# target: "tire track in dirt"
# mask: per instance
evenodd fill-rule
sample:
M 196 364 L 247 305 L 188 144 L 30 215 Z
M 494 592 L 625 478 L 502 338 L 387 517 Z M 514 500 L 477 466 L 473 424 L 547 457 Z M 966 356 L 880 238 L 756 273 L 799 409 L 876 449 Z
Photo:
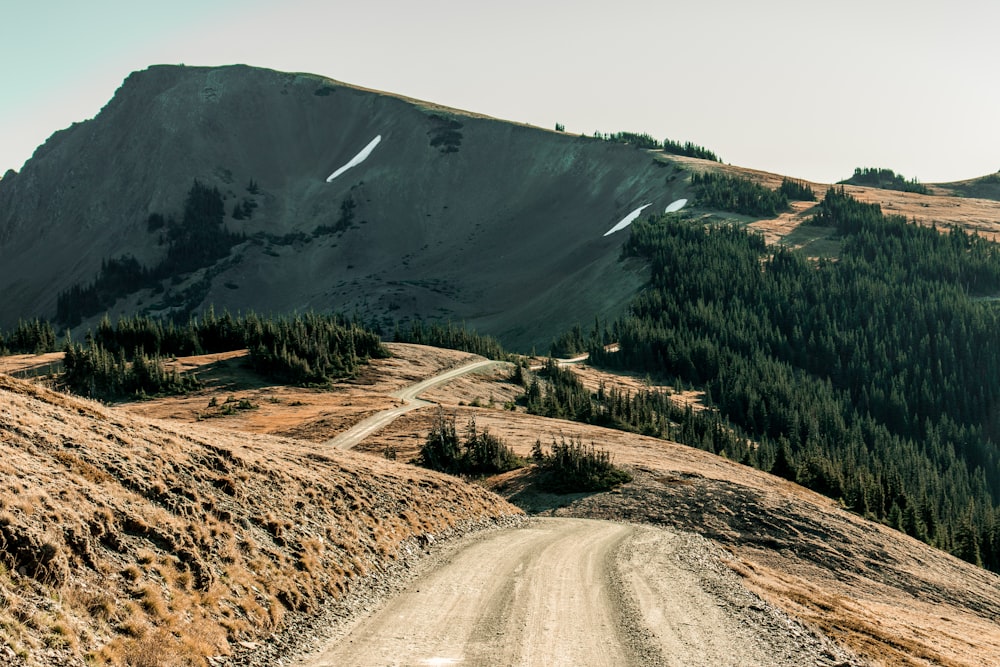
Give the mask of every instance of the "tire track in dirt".
M 340 665 L 498 665 L 502 664 L 569 665 L 620 665 L 637 664 L 618 627 L 621 617 L 615 597 L 609 590 L 609 566 L 623 541 L 636 529 L 629 525 L 581 519 L 550 519 L 534 521 L 526 528 L 496 532 L 474 540 L 444 564 L 421 579 L 329 649 L 304 664 L 313 667 Z
M 591 666 L 779 666 L 859 664 L 816 635 L 746 591 L 733 574 L 718 565 L 717 556 L 701 539 L 656 527 L 577 518 L 537 518 L 521 527 L 470 536 L 375 613 L 358 619 L 333 642 L 298 665 L 305 667 L 408 665 L 542 665 L 546 667 Z

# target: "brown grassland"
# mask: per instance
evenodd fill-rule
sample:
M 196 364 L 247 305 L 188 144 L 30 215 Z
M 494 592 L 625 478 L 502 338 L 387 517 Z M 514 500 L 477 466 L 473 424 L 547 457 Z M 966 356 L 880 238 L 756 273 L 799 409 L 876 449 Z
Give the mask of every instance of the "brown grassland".
M 362 417 L 395 404 L 390 392 L 473 358 L 470 354 L 392 343 L 393 358 L 375 361 L 359 378 L 327 391 L 265 386 L 239 365 L 239 354 L 178 360 L 207 381 L 205 389 L 185 397 L 156 399 L 109 408 L 3 378 L 1 474 L 17 483 L 0 501 L 0 536 L 33 548 L 15 550 L 19 563 L 0 578 L 0 625 L 6 641 L 26 655 L 48 648 L 118 665 L 169 646 L 194 665 L 197 656 L 229 652 L 236 641 L 255 641 L 279 628 L 288 610 L 310 611 L 345 590 L 356 576 L 377 570 L 414 536 L 440 532 L 457 523 L 518 512 L 483 488 L 402 463 L 415 457 L 437 413 L 434 407 L 408 413 L 365 442 L 362 452 L 338 454 L 320 444 Z M 752 590 L 877 665 L 995 665 L 1000 654 L 1000 578 L 840 508 L 836 502 L 785 481 L 707 453 L 662 440 L 530 415 L 510 406 L 520 392 L 500 369 L 463 377 L 430 390 L 421 397 L 439 404 L 462 425 L 472 418 L 527 457 L 536 438 L 546 443 L 565 434 L 606 449 L 635 476 L 631 483 L 607 493 L 558 496 L 537 491 L 530 468 L 485 480 L 484 485 L 530 512 L 654 523 L 701 534 L 718 542 L 729 555 L 727 563 Z M 607 374 L 584 365 L 573 367 L 589 387 L 602 381 L 635 389 L 648 380 Z M 254 408 L 216 415 L 220 405 L 246 399 Z M 387 448 L 396 451 L 398 462 L 383 459 Z M 697 402 L 696 392 L 680 399 Z
M 943 230 L 953 225 L 995 241 L 1000 240 L 1000 200 L 956 196 L 946 184 L 938 185 L 930 184 L 928 195 L 844 184 L 845 191 L 860 201 L 879 204 L 886 215 L 899 215 L 923 225 L 934 225 Z M 792 211 L 781 214 L 775 218 L 755 221 L 748 226 L 763 233 L 768 243 L 784 241 L 812 215 L 813 202 L 793 202 Z M 717 171 L 747 178 L 772 189 L 779 187 L 783 177 L 773 173 L 680 156 L 670 156 L 670 160 L 677 162 L 696 172 Z M 794 246 L 804 245 L 803 241 L 811 241 L 824 237 L 822 230 L 802 230 L 802 238 L 792 237 L 787 243 Z M 821 198 L 831 184 L 804 181 Z
M 33 664 L 153 664 L 202 665 L 205 656 L 230 653 L 239 642 L 255 642 L 282 628 L 287 613 L 307 614 L 346 591 L 357 578 L 378 574 L 403 551 L 430 535 L 439 535 L 459 526 L 520 514 L 519 510 L 484 489 L 447 476 L 362 454 L 334 452 L 308 442 L 219 428 L 243 423 L 221 419 L 197 425 L 148 419 L 0 375 L 0 475 L 6 484 L 0 496 L 0 643 L 14 652 L 1 658 Z M 340 402 L 343 396 L 333 393 L 327 399 Z M 395 380 L 405 383 L 405 370 Z

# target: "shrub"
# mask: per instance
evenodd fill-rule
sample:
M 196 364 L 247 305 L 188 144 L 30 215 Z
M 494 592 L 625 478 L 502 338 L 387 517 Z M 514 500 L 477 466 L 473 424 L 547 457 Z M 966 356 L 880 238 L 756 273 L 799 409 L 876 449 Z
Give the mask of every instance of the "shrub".
M 419 461 L 421 465 L 436 470 L 453 474 L 480 475 L 497 474 L 525 466 L 525 462 L 512 451 L 500 438 L 489 433 L 487 429 L 479 431 L 473 417 L 467 425 L 464 440 L 460 440 L 456 430 L 454 417 L 448 418 L 439 410 L 436 422 L 421 450 Z
M 541 442 L 537 440 L 533 449 L 533 457 L 545 475 L 541 485 L 548 490 L 558 493 L 605 491 L 624 483 L 631 481 L 632 477 L 628 472 L 615 466 L 608 451 L 597 449 L 593 443 L 587 448 L 579 437 L 575 440 L 562 437 L 560 443 L 553 440 L 549 453 L 543 452 Z

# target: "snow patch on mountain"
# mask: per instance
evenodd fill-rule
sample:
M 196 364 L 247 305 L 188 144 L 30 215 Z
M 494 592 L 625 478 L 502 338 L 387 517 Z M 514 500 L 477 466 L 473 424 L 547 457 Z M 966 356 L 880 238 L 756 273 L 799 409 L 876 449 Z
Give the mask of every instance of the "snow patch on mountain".
M 626 228 L 636 220 L 644 209 L 652 205 L 652 203 L 647 203 L 632 211 L 613 227 L 603 235 L 605 237 Z
M 366 160 L 375 148 L 381 142 L 382 136 L 378 135 L 370 142 L 356 155 L 348 162 L 332 173 L 325 181 L 331 182 L 348 170 L 360 164 Z

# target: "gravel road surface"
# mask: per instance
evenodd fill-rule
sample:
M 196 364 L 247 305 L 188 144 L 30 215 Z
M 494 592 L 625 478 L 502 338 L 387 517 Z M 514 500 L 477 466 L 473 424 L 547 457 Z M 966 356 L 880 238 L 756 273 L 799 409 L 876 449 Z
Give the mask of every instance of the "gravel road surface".
M 310 667 L 397 665 L 543 665 L 552 667 L 575 665 L 845 665 L 854 663 L 828 643 L 747 592 L 732 573 L 718 565 L 710 545 L 699 538 L 653 527 L 583 519 L 538 518 L 522 527 L 473 535 L 374 614 L 360 620 L 333 643 L 299 664 Z

